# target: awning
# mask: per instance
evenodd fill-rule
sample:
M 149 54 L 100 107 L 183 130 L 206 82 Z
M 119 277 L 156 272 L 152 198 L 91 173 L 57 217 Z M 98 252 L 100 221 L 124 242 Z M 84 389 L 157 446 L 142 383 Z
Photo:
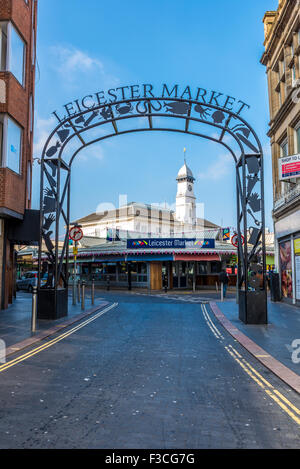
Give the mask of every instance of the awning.
M 173 255 L 167 255 L 161 254 L 163 255 L 130 255 L 126 256 L 126 260 L 129 261 L 145 262 L 158 261 L 173 261 Z
M 176 254 L 174 256 L 174 260 L 177 261 L 220 261 L 220 256 L 217 254 L 213 254 L 197 253 L 195 254 L 184 254 L 180 255 Z

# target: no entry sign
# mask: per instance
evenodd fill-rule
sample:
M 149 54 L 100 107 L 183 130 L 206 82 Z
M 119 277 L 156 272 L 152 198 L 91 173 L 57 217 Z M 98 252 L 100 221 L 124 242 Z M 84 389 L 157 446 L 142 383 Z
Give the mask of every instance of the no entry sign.
M 80 241 L 82 239 L 83 235 L 82 229 L 79 227 L 74 226 L 74 227 L 71 228 L 69 234 L 70 238 L 74 241 Z
M 238 247 L 238 234 L 234 234 L 231 239 L 231 244 L 232 242 L 233 246 Z M 244 244 L 244 238 L 241 234 L 242 244 L 243 246 Z

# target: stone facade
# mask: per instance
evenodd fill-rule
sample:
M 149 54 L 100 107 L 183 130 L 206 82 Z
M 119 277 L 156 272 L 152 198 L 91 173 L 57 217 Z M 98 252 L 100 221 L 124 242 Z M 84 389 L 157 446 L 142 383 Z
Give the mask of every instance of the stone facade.
M 299 287 L 300 283 L 300 271 L 297 277 L 295 266 L 297 261 L 294 241 L 300 237 L 300 178 L 293 178 L 282 182 L 279 173 L 279 158 L 286 156 L 300 154 L 300 4 L 299 0 L 280 0 L 276 11 L 267 11 L 263 20 L 264 24 L 265 38 L 264 45 L 266 49 L 260 61 L 266 68 L 269 96 L 269 104 L 270 118 L 268 135 L 270 139 L 272 153 L 273 187 L 273 193 L 274 201 L 273 214 L 275 237 L 276 265 L 281 274 L 283 296 L 286 296 L 287 291 L 283 284 L 286 280 L 283 276 L 283 271 L 290 271 L 289 275 L 291 279 L 288 298 L 294 302 L 300 300 L 300 292 Z M 286 243 L 291 258 L 287 269 L 283 268 L 283 260 L 281 247 Z

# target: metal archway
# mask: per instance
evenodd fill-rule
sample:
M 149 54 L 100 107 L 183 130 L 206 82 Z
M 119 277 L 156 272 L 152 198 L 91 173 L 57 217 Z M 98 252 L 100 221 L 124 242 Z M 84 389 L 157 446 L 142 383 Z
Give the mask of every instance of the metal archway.
M 238 256 L 239 317 L 245 323 L 267 324 L 266 259 L 265 236 L 264 188 L 263 153 L 261 143 L 251 126 L 238 114 L 224 107 L 210 103 L 204 103 L 196 100 L 173 97 L 154 97 L 124 99 L 91 106 L 62 119 L 46 141 L 41 158 L 40 221 L 39 272 L 38 290 L 39 296 L 39 311 L 50 302 L 55 310 L 60 309 L 62 304 L 66 304 L 68 288 L 68 276 L 63 271 L 63 262 L 66 257 L 66 272 L 68 272 L 70 211 L 70 181 L 72 164 L 77 154 L 88 146 L 105 139 L 134 132 L 157 131 L 165 131 L 178 132 L 205 138 L 220 144 L 228 150 L 233 157 L 236 172 Z M 46 253 L 52 274 L 47 288 L 41 288 L 42 254 L 42 242 L 46 243 Z M 67 228 L 63 243 L 59 247 L 59 225 L 61 218 Z M 137 118 L 146 125 L 119 129 L 119 125 L 132 123 Z M 183 124 L 181 128 L 161 125 L 163 118 L 168 118 L 168 124 L 176 120 Z M 75 140 L 80 144 L 78 148 L 72 150 Z M 242 242 L 242 233 L 244 233 L 244 246 Z M 52 238 L 53 233 L 55 237 L 53 244 Z M 96 129 L 98 134 L 94 135 Z

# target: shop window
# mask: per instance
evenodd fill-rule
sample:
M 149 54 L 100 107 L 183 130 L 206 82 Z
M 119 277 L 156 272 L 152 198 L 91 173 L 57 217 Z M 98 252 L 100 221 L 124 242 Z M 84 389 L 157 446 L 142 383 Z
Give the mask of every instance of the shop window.
M 291 245 L 291 241 L 288 241 L 280 243 L 279 248 L 280 259 L 281 281 L 282 296 L 285 298 L 292 298 L 293 294 L 292 275 L 292 264 Z
M 25 50 L 26 48 L 25 43 L 16 29 L 10 22 L 0 22 L 0 51 L 1 55 L 0 59 L 1 71 L 10 71 L 23 86 L 25 82 Z
M 203 275 L 207 274 L 207 262 L 198 262 L 197 265 L 198 269 L 198 273 L 199 275 Z
M 216 274 L 221 272 L 221 262 L 211 262 L 211 272 L 212 274 Z

